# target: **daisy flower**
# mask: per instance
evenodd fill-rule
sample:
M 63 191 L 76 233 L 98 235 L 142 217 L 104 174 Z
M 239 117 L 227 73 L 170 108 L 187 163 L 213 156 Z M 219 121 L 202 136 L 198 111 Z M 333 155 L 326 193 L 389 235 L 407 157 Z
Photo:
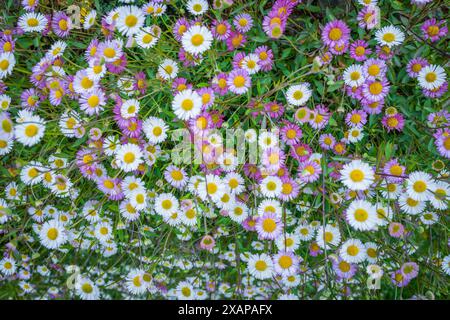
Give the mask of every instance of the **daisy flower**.
M 376 225 L 377 219 L 377 215 L 375 207 L 369 202 L 365 200 L 354 200 L 349 206 L 346 211 L 346 218 L 349 223 L 354 229 L 363 231 L 372 230 Z
M 272 278 L 273 274 L 273 263 L 272 258 L 268 255 L 264 253 L 260 254 L 254 254 L 250 256 L 247 262 L 247 269 L 250 274 L 257 279 L 261 280 L 268 279 Z
M 180 168 L 177 167 L 173 165 L 169 165 L 164 172 L 164 176 L 167 182 L 174 187 L 178 189 L 180 189 L 187 185 L 189 178 L 186 173 L 184 169 Z
M 118 18 L 116 22 L 116 26 L 120 33 L 121 33 L 125 36 L 132 36 L 136 34 L 141 28 L 144 24 L 145 20 L 145 17 L 142 11 L 139 7 L 132 5 L 134 6 L 123 6 L 118 8 Z
M 189 12 L 194 15 L 201 15 L 205 13 L 208 9 L 208 2 L 205 0 L 189 0 L 187 4 L 186 5 Z
M 230 91 L 236 94 L 243 94 L 247 92 L 251 86 L 251 79 L 247 71 L 242 69 L 235 69 L 229 73 L 227 78 L 226 81 L 228 87 Z
M 333 47 L 337 45 L 342 45 L 348 41 L 350 36 L 350 29 L 344 21 L 340 20 L 337 20 L 327 23 L 323 29 L 321 37 L 323 42 L 326 46 Z
M 417 77 L 420 86 L 425 89 L 431 90 L 439 88 L 446 81 L 446 77 L 445 70 L 441 66 L 435 65 L 427 65 L 421 69 Z
M 283 228 L 283 224 L 280 218 L 276 216 L 277 215 L 273 213 L 267 212 L 262 215 L 262 216 L 257 218 L 255 228 L 257 232 L 260 239 L 268 239 L 273 240 L 280 236 L 282 232 Z
M 357 65 L 351 65 L 345 69 L 344 74 L 343 72 L 343 77 L 345 84 L 350 86 L 355 87 L 362 85 L 365 81 L 365 77 L 363 75 L 363 70 L 361 66 Z
M 46 248 L 53 249 L 59 248 L 62 245 L 68 240 L 67 236 L 66 231 L 62 225 L 56 220 L 51 220 L 44 223 L 41 228 L 39 232 L 39 237 L 41 242 Z
M 48 21 L 46 17 L 42 14 L 33 12 L 29 12 L 19 17 L 18 24 L 18 26 L 26 32 L 37 32 L 39 33 L 43 31 L 47 27 Z
M 374 172 L 372 168 L 367 164 L 359 160 L 354 160 L 344 165 L 340 172 L 341 176 L 340 179 L 345 186 L 351 190 L 367 190 L 374 180 Z
M 179 119 L 184 120 L 188 120 L 195 117 L 200 114 L 202 105 L 202 100 L 200 96 L 199 96 L 197 92 L 190 89 L 186 89 L 181 92 L 178 92 L 175 96 L 172 102 L 172 109 Z
M 340 257 L 345 261 L 349 263 L 360 263 L 366 260 L 366 254 L 367 254 L 365 246 L 359 239 L 349 239 L 341 245 L 341 248 L 339 252 Z
M 311 96 L 312 94 L 309 83 L 300 83 L 300 84 L 289 87 L 286 93 L 286 98 L 289 104 L 296 106 L 301 106 L 305 104 Z
M 212 34 L 207 27 L 197 25 L 193 25 L 184 33 L 181 40 L 184 50 L 192 54 L 200 54 L 204 52 L 210 48 L 212 43 L 213 38 Z
M 381 45 L 385 45 L 389 47 L 390 48 L 397 45 L 401 44 L 404 40 L 405 38 L 404 34 L 399 28 L 392 25 L 388 26 L 386 26 L 376 31 L 375 36 L 376 41 Z
M 166 59 L 159 65 L 158 70 L 158 75 L 165 80 L 175 79 L 177 75 L 179 70 L 177 63 L 173 60 L 169 59 Z
M 4 79 L 5 78 L 11 74 L 16 63 L 16 60 L 13 53 L 7 52 L 2 52 L 4 53 L 0 53 L 0 79 Z
M 430 174 L 420 171 L 415 172 L 411 173 L 406 181 L 406 189 L 408 196 L 417 201 L 421 201 L 430 200 L 432 196 L 432 191 L 434 188 L 434 182 Z
M 140 147 L 132 143 L 129 143 L 118 146 L 115 155 L 115 160 L 120 169 L 126 172 L 128 172 L 136 170 L 142 162 L 142 157 L 143 155 Z

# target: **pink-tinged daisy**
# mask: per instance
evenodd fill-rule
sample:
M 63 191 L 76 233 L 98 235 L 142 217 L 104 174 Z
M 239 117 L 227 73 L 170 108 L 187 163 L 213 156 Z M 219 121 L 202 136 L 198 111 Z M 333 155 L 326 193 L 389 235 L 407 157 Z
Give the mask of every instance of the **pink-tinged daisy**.
M 382 121 L 382 125 L 386 128 L 388 132 L 393 131 L 402 131 L 404 126 L 405 122 L 403 115 L 401 113 L 397 113 L 393 115 L 388 114 L 383 117 Z
M 214 104 L 215 99 L 214 90 L 210 87 L 204 87 L 199 89 L 198 88 L 197 92 L 202 99 L 202 110 L 204 111 L 206 110 Z
M 97 53 L 96 52 L 97 57 L 105 59 L 106 62 L 111 63 L 115 61 L 121 57 L 123 53 L 122 48 L 122 44 L 117 40 L 108 40 L 108 41 L 100 43 L 98 46 Z
M 102 90 L 98 89 L 94 89 L 94 90 L 82 94 L 79 100 L 80 105 L 80 109 L 90 116 L 95 114 L 97 115 L 102 111 L 104 106 L 106 103 L 106 99 L 105 95 Z
M 133 89 L 140 92 L 142 94 L 144 94 L 145 93 L 148 86 L 148 85 L 145 73 L 141 71 L 137 73 L 136 73 L 134 77 Z
M 228 93 L 228 89 L 227 80 L 228 76 L 227 74 L 222 72 L 215 76 L 212 80 L 211 85 L 214 91 L 215 92 L 222 96 Z
M 294 119 L 298 122 L 302 124 L 307 123 L 310 121 L 311 117 L 310 114 L 313 112 L 307 107 L 299 107 L 301 108 L 297 109 L 294 115 Z
M 405 233 L 405 229 L 403 225 L 401 223 L 395 222 L 391 222 L 389 225 L 388 229 L 390 236 L 394 237 L 395 238 L 399 238 L 403 237 Z
M 266 103 L 264 106 L 264 109 L 267 115 L 272 118 L 278 118 L 282 116 L 284 112 L 285 108 L 284 107 L 281 103 L 273 101 L 273 102 Z
M 258 234 L 259 239 L 264 240 L 273 240 L 280 236 L 282 232 L 283 228 L 283 224 L 280 218 L 274 213 L 266 212 L 262 216 L 258 217 L 257 222 L 255 227 Z
M 383 99 L 387 96 L 389 92 L 390 86 L 387 80 L 383 79 L 381 80 L 367 81 L 363 86 L 363 91 L 364 97 L 371 101 L 379 101 Z
M 235 70 L 231 71 L 228 76 L 226 81 L 228 87 L 230 91 L 236 94 L 243 94 L 247 92 L 251 86 L 251 79 L 247 71 L 240 69 Z
M 375 101 L 370 101 L 366 99 L 362 99 L 361 101 L 362 107 L 363 105 L 363 110 L 369 114 L 377 114 L 381 113 L 384 106 L 384 98 L 383 100 Z
M 254 164 L 249 163 L 245 163 L 247 164 L 244 164 L 243 168 L 245 175 L 252 179 L 259 181 L 262 177 L 260 169 Z
M 127 63 L 127 58 L 125 53 L 122 54 L 122 55 L 112 62 L 110 62 L 106 63 L 106 66 L 109 72 L 116 74 L 120 74 L 121 73 L 126 69 Z
M 310 160 L 300 163 L 298 170 L 298 173 L 300 180 L 306 183 L 311 183 L 319 179 L 321 172 L 322 174 L 322 169 L 319 164 L 315 161 L 311 161 Z
M 359 27 L 369 29 L 369 30 L 374 28 L 378 25 L 380 21 L 379 12 L 379 8 L 376 6 L 365 6 L 358 12 L 357 19 Z
M 279 196 L 281 200 L 286 201 L 290 201 L 298 197 L 300 191 L 300 187 L 295 180 L 287 176 L 281 178 L 282 182 L 282 188 L 280 196 Z
M 196 117 L 189 120 L 189 128 L 195 133 L 193 134 L 206 135 L 208 131 L 208 130 L 213 128 L 213 123 L 211 115 L 207 112 L 203 112 Z
M 422 69 L 424 67 L 429 65 L 428 61 L 425 59 L 421 57 L 419 57 L 410 60 L 407 65 L 406 68 L 408 75 L 412 78 L 416 78 Z
M 22 5 L 26 11 L 35 11 L 39 4 L 39 0 L 22 0 Z
M 355 40 L 350 46 L 350 57 L 355 60 L 361 62 L 361 61 L 365 61 L 367 58 L 372 52 L 370 48 L 368 48 L 368 45 L 366 41 L 362 40 Z
M 287 123 L 281 130 L 281 140 L 288 145 L 291 146 L 299 143 L 303 133 L 299 126 L 295 124 L 288 122 Z
M 330 52 L 334 55 L 341 55 L 345 54 L 348 50 L 349 46 L 349 43 L 347 42 L 345 42 L 341 44 L 337 44 L 332 47 L 329 48 Z
M 250 231 L 256 231 L 256 225 L 258 217 L 256 216 L 249 216 L 243 221 L 242 225 L 245 230 Z
M 376 53 L 380 59 L 386 60 L 390 60 L 394 55 L 395 53 L 393 49 L 386 45 L 377 45 L 376 49 Z
M 142 120 L 135 118 L 131 118 L 126 120 L 124 125 L 119 125 L 119 127 L 124 135 L 127 137 L 132 138 L 137 138 L 141 135 L 142 131 Z
M 72 23 L 70 18 L 63 12 L 58 12 L 53 15 L 52 22 L 52 28 L 54 33 L 58 36 L 62 38 L 67 37 L 70 33 L 71 28 L 72 30 Z
M 265 16 L 263 20 L 263 29 L 266 34 L 272 39 L 276 39 L 280 38 L 283 34 L 286 26 L 287 17 L 281 17 L 275 12 L 270 12 L 269 15 Z
M 442 85 L 434 89 L 428 89 L 422 88 L 422 93 L 423 91 L 424 96 L 431 98 L 439 98 L 441 97 L 447 92 L 448 88 L 448 83 L 446 80 Z
M 352 263 L 349 263 L 345 261 L 340 258 L 339 258 L 332 261 L 332 265 L 333 269 L 339 278 L 344 279 L 349 279 L 353 277 L 356 274 L 357 270 L 357 265 Z
M 237 15 L 236 15 L 234 19 L 233 20 L 233 24 L 235 27 L 237 31 L 244 33 L 248 32 L 251 29 L 253 25 L 253 21 L 252 17 L 248 14 L 246 13 L 242 13 Z
M 301 143 L 299 144 L 295 144 L 291 146 L 290 152 L 292 156 L 300 162 L 305 161 L 311 156 L 312 152 L 312 150 L 310 146 L 306 144 Z
M 247 42 L 246 37 L 244 34 L 234 31 L 233 30 L 230 34 L 230 35 L 226 41 L 228 51 L 233 51 L 243 46 Z
M 383 172 L 385 175 L 386 180 L 392 183 L 401 183 L 404 181 L 406 172 L 406 168 L 399 163 L 397 159 L 392 159 L 385 164 L 383 168 Z
M 15 49 L 15 40 L 9 35 L 4 35 L 0 40 L 0 53 L 5 53 L 9 52 L 13 53 Z
M 402 270 L 398 270 L 391 273 L 391 279 L 392 283 L 398 287 L 404 287 L 408 285 L 410 281 L 407 277 L 405 277 L 401 271 Z
M 192 89 L 192 84 L 188 83 L 187 79 L 179 77 L 178 77 L 174 79 L 172 83 L 172 89 L 175 95 L 176 94 L 187 89 Z
M 320 147 L 324 150 L 331 150 L 336 142 L 336 140 L 332 134 L 323 134 L 319 137 L 319 141 Z
M 189 178 L 187 174 L 184 169 L 177 167 L 173 165 L 169 165 L 164 172 L 164 176 L 167 182 L 174 187 L 178 189 L 181 189 L 187 185 Z
M 337 155 L 343 155 L 345 154 L 347 150 L 346 151 L 346 146 L 345 142 L 341 141 L 337 142 L 336 142 L 332 148 L 333 152 Z
M 246 56 L 245 52 L 244 52 L 240 51 L 242 52 L 237 52 L 233 57 L 233 63 L 232 61 L 233 68 L 238 69 L 242 69 L 243 67 L 243 63 L 244 59 Z
M 335 20 L 326 24 L 323 29 L 321 37 L 324 44 L 332 48 L 336 46 L 341 46 L 345 45 L 348 41 L 350 37 L 350 29 L 344 21 L 340 20 Z
M 387 69 L 386 62 L 385 64 L 384 60 L 371 58 L 366 61 L 365 62 L 363 66 L 363 73 L 366 79 L 369 80 L 383 79 L 385 76 Z
M 446 21 L 443 20 L 439 21 L 434 18 L 433 18 L 426 20 L 421 27 L 422 32 L 425 39 L 429 39 L 431 42 L 435 42 L 447 36 L 448 30 L 448 29 L 446 25 Z
M 172 29 L 174 36 L 177 41 L 181 41 L 183 35 L 189 28 L 191 26 L 189 22 L 186 18 L 181 18 L 179 19 L 178 19 Z
M 361 127 L 365 125 L 367 121 L 367 115 L 364 111 L 360 110 L 353 110 L 352 112 L 347 114 L 345 120 L 345 121 L 348 126 L 355 127 Z
M 346 84 L 345 88 L 344 88 L 347 95 L 352 98 L 361 101 L 363 98 L 363 87 L 362 85 L 358 86 L 347 86 Z
M 280 167 L 284 165 L 285 159 L 286 158 L 284 152 L 278 148 L 268 148 L 263 151 L 261 161 L 263 168 L 269 172 L 276 172 Z
M 210 251 L 214 248 L 215 244 L 215 241 L 213 237 L 209 235 L 205 235 L 201 240 L 199 245 L 201 249 L 207 250 Z
M 31 88 L 26 90 L 22 92 L 21 97 L 21 106 L 26 109 L 30 110 L 34 110 L 39 107 L 40 104 L 42 100 L 42 96 L 35 89 Z
M 323 253 L 320 247 L 317 243 L 318 242 L 312 242 L 309 247 L 309 255 L 313 257 L 315 257 Z
M 256 48 L 254 53 L 258 56 L 259 60 L 259 63 L 262 71 L 269 71 L 272 69 L 273 65 L 273 53 L 271 49 L 270 49 L 266 46 L 260 46 Z
M 438 129 L 434 136 L 436 140 L 435 139 L 435 144 L 438 150 L 438 151 L 443 157 L 450 158 L 450 129 Z
M 96 58 L 101 55 L 98 54 L 99 50 L 99 45 L 100 43 L 98 39 L 94 38 L 95 39 L 92 39 L 90 43 L 86 49 L 84 57 L 87 62 L 91 61 L 92 59 L 96 59 Z
M 406 279 L 411 280 L 417 277 L 419 273 L 419 266 L 417 263 L 413 262 L 406 262 L 401 266 L 400 270 L 403 275 Z
M 83 172 L 91 171 L 92 172 L 96 170 L 98 158 L 96 152 L 93 150 L 85 148 L 80 148 L 77 153 L 76 156 L 76 163 L 80 171 Z
M 124 197 L 124 193 L 122 192 L 121 185 L 121 180 L 117 178 L 111 178 L 107 176 L 105 176 L 98 179 L 97 182 L 98 189 L 107 195 L 110 200 L 122 200 Z
M 314 116 L 310 119 L 309 124 L 310 124 L 312 128 L 319 130 L 323 129 L 328 123 L 329 117 L 330 119 L 330 114 L 328 108 L 325 106 L 320 104 L 315 106 L 315 108 L 311 114 L 310 115 Z
M 73 81 L 73 87 L 76 93 L 80 94 L 87 93 L 94 90 L 98 87 L 98 81 L 92 80 L 85 69 L 84 69 L 77 72 Z
M 278 274 L 284 276 L 288 276 L 296 274 L 298 272 L 300 260 L 293 252 L 285 251 L 281 251 L 273 257 L 274 271 Z M 282 236 L 284 235 L 279 235 Z
M 232 28 L 229 22 L 225 20 L 221 21 L 217 20 L 213 20 L 212 24 L 211 25 L 211 31 L 214 37 L 215 38 L 219 40 L 224 41 L 228 39 L 231 33 Z

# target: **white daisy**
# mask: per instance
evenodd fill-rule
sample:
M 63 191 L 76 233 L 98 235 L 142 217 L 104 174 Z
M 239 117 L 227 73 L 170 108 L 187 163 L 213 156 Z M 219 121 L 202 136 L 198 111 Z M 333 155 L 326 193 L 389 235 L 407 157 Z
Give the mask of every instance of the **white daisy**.
M 299 83 L 301 84 L 290 86 L 288 89 L 286 93 L 286 98 L 289 104 L 296 106 L 300 106 L 305 104 L 311 96 L 312 94 L 309 83 Z
M 143 131 L 149 142 L 153 144 L 157 144 L 163 142 L 167 137 L 167 133 L 168 127 L 162 119 L 155 117 L 149 117 L 144 121 L 142 126 L 143 130 Z
M 8 276 L 13 275 L 16 271 L 16 264 L 13 258 L 2 258 L 4 259 L 0 260 L 0 271 L 4 276 Z
M 425 201 L 431 199 L 433 196 L 432 191 L 434 188 L 434 182 L 429 174 L 421 171 L 417 171 L 410 174 L 406 182 L 406 190 L 408 194 L 412 199 L 420 201 Z
M 9 52 L 5 52 L 0 54 L 0 79 L 4 79 L 6 77 L 11 74 L 16 63 L 16 60 L 13 54 Z
M 339 252 L 340 257 L 345 261 L 349 263 L 358 263 L 363 262 L 366 258 L 366 254 L 367 256 L 365 245 L 358 239 L 350 239 L 343 243 Z
M 205 0 L 189 0 L 186 6 L 189 12 L 194 15 L 201 15 L 205 13 L 208 9 L 208 2 Z
M 375 34 L 375 38 L 377 42 L 381 45 L 385 45 L 389 47 L 390 48 L 403 42 L 405 38 L 404 33 L 398 28 L 392 25 L 388 26 L 386 26 L 378 30 Z
M 346 218 L 349 223 L 354 229 L 363 231 L 372 230 L 376 225 L 377 221 L 377 217 L 376 208 L 369 202 L 365 200 L 354 200 L 349 206 L 346 211 Z
M 165 80 L 168 80 L 173 79 L 177 76 L 179 69 L 176 62 L 174 60 L 168 59 L 163 60 L 163 61 L 158 68 L 158 75 Z
M 155 28 L 153 27 L 146 27 L 141 29 L 138 33 L 136 33 L 134 37 L 138 45 L 143 48 L 146 49 L 153 47 L 157 42 L 159 37 L 155 32 Z
M 43 224 L 39 233 L 39 237 L 42 244 L 46 247 L 50 249 L 54 249 L 58 248 L 62 245 L 68 240 L 67 236 L 66 231 L 62 225 L 60 224 L 58 220 L 54 219 Z
M 345 186 L 351 190 L 367 190 L 374 180 L 374 172 L 372 168 L 367 164 L 359 160 L 354 160 L 349 163 L 345 164 L 340 172 L 341 176 L 340 179 Z
M 125 100 L 122 105 L 120 109 L 121 115 L 123 118 L 128 119 L 136 116 L 138 113 L 140 109 L 140 104 L 138 100 L 134 99 L 129 99 L 131 100 Z
M 204 52 L 210 48 L 212 43 L 213 38 L 212 34 L 209 29 L 203 26 L 197 25 L 193 25 L 183 34 L 182 39 L 182 45 L 185 50 L 189 53 L 194 54 L 200 54 Z
M 430 65 L 423 67 L 419 73 L 417 78 L 420 86 L 425 89 L 432 90 L 437 89 L 443 85 L 446 80 L 446 75 L 445 71 L 441 66 L 435 65 Z
M 115 159 L 117 164 L 122 171 L 128 172 L 136 170 L 142 162 L 142 158 L 143 154 L 139 146 L 132 143 L 128 143 L 123 145 L 118 146 L 115 155 Z
M 363 70 L 361 66 L 354 64 L 346 68 L 343 74 L 343 78 L 346 85 L 353 87 L 357 87 L 361 85 L 365 82 L 365 79 L 363 75 Z
M 260 186 L 260 190 L 263 195 L 270 198 L 272 197 L 276 198 L 277 197 L 281 194 L 283 184 L 281 180 L 278 176 L 268 176 L 262 180 L 259 186 Z
M 195 117 L 200 114 L 202 105 L 202 100 L 198 93 L 190 89 L 187 89 L 177 93 L 172 102 L 172 108 L 177 117 L 182 120 L 188 120 Z

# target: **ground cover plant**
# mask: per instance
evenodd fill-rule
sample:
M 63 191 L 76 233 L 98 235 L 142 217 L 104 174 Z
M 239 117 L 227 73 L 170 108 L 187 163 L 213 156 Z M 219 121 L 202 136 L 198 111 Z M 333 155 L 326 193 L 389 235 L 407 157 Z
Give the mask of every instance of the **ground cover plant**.
M 448 56 L 447 2 L 438 0 L 276 1 L 213 0 L 95 1 L 6 0 L 2 6 L 0 25 L 0 299 L 447 299 L 450 268 L 448 216 L 450 137 L 447 76 Z

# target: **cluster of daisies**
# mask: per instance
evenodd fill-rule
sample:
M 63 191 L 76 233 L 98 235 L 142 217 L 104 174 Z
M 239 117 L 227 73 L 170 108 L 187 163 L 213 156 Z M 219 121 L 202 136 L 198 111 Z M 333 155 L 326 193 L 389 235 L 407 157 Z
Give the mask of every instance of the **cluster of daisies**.
M 51 299 L 66 298 L 95 299 L 140 298 L 193 299 L 245 298 L 249 299 L 368 298 L 380 290 L 385 298 L 403 297 L 396 288 L 405 288 L 404 297 L 422 297 L 426 289 L 445 296 L 450 268 L 448 232 L 450 113 L 444 108 L 448 85 L 444 62 L 409 51 L 404 45 L 409 42 L 438 49 L 447 37 L 448 29 L 439 9 L 431 10 L 417 28 L 380 20 L 380 12 L 387 9 L 375 0 L 355 0 L 356 17 L 321 21 L 315 52 L 306 54 L 311 65 L 282 75 L 277 64 L 282 46 L 302 46 L 289 40 L 297 35 L 286 26 L 309 9 L 300 0 L 276 0 L 259 9 L 229 0 L 148 1 L 122 0 L 109 12 L 89 8 L 78 22 L 63 10 L 51 13 L 37 0 L 22 0 L 18 17 L 0 32 L 0 232 L 0 292 L 12 297 Z M 422 119 L 415 119 L 407 107 L 393 104 L 404 86 L 421 88 L 416 101 L 433 101 Z M 255 152 L 242 156 L 239 146 L 227 144 L 226 130 L 239 128 L 243 144 Z M 175 161 L 180 130 L 196 160 Z M 403 136 L 423 130 L 427 146 L 405 146 Z M 340 85 L 340 90 L 319 95 L 318 84 L 325 78 L 330 86 Z M 431 0 L 411 0 L 411 7 L 425 13 Z M 407 73 L 408 83 L 396 83 L 396 72 Z M 381 289 L 368 284 L 379 280 Z M 28 46 L 26 39 L 39 39 Z

